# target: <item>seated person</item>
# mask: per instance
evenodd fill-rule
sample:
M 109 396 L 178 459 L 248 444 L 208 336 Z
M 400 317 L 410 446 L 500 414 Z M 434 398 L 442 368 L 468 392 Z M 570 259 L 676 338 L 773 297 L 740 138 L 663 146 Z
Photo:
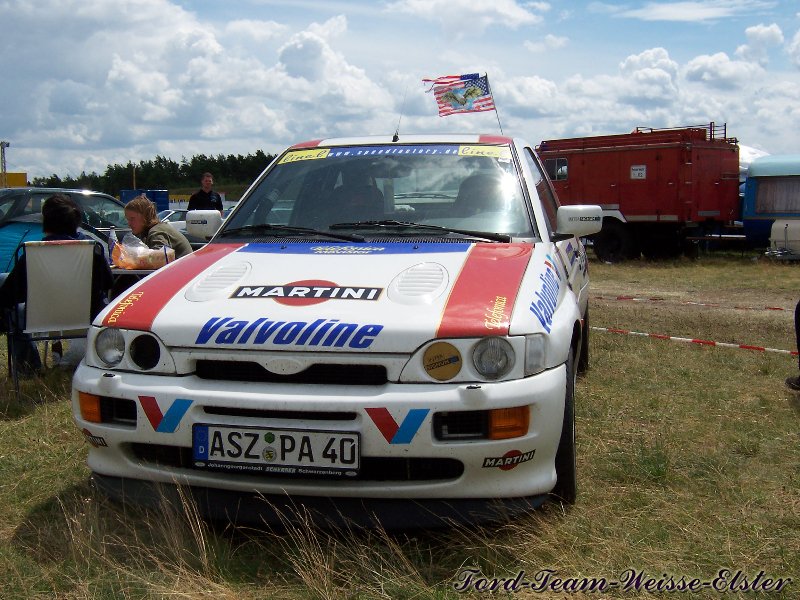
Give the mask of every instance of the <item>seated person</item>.
M 149 249 L 157 249 L 168 247 L 174 250 L 176 259 L 192 253 L 192 247 L 187 238 L 171 225 L 159 220 L 154 203 L 148 198 L 142 194 L 129 201 L 125 206 L 125 217 L 133 235 L 140 239 Z M 137 282 L 138 278 L 132 275 L 122 275 L 116 278 L 111 293 L 111 297 L 115 298 Z
M 88 238 L 78 230 L 82 217 L 81 210 L 71 198 L 62 194 L 56 194 L 46 199 L 42 207 L 42 217 L 43 241 L 83 240 Z M 102 246 L 97 243 L 94 249 L 90 314 L 92 319 L 108 304 L 108 292 L 112 284 L 112 276 Z M 0 286 L 0 307 L 6 310 L 17 310 L 24 314 L 19 306 L 26 301 L 27 290 L 27 272 L 24 254 Z M 16 356 L 20 373 L 28 376 L 42 367 L 37 347 L 26 334 L 18 333 L 15 337 Z
M 192 248 L 187 238 L 168 223 L 161 222 L 157 215 L 155 204 L 142 194 L 129 201 L 125 206 L 125 216 L 132 233 L 146 244 L 150 249 L 158 249 L 166 246 L 174 250 L 176 259 L 191 254 Z

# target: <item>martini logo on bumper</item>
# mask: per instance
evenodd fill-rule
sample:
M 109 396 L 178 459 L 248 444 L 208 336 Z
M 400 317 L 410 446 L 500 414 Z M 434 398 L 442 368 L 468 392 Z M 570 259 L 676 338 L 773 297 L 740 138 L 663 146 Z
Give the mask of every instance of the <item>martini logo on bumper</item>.
M 231 317 L 212 317 L 202 327 L 196 339 L 196 344 L 208 344 L 227 345 L 231 344 L 276 345 L 289 345 L 311 347 L 347 347 L 357 349 L 365 349 L 370 347 L 384 327 L 382 325 L 370 324 L 345 323 L 335 319 L 317 319 L 311 322 L 301 321 L 274 321 L 264 316 L 251 321 L 245 320 L 236 320 Z
M 505 471 L 510 470 L 522 463 L 532 460 L 535 454 L 535 449 L 524 453 L 518 450 L 513 450 L 506 452 L 502 457 L 485 457 L 483 463 L 482 468 L 498 468 Z
M 340 286 L 334 282 L 322 280 L 295 281 L 284 285 L 261 285 L 239 286 L 230 298 L 270 298 L 283 305 L 298 306 L 307 306 L 321 303 L 331 299 L 352 300 L 364 300 L 373 301 L 378 300 L 383 288 L 371 287 Z
M 106 440 L 101 436 L 93 435 L 88 429 L 84 428 L 82 432 L 86 440 L 91 446 L 95 448 L 104 447 L 108 447 Z

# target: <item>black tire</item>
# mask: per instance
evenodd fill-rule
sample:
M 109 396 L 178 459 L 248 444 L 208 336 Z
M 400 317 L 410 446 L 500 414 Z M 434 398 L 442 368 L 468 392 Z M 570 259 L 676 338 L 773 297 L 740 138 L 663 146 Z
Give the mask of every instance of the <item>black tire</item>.
M 555 466 L 557 478 L 556 484 L 551 493 L 557 500 L 570 505 L 575 504 L 577 497 L 577 478 L 575 432 L 574 396 L 576 372 L 574 366 L 574 351 L 571 349 L 566 365 L 566 392 L 564 406 L 564 415 L 561 435 L 555 459 Z
M 638 258 L 640 253 L 639 246 L 634 235 L 626 225 L 615 219 L 608 219 L 603 222 L 602 230 L 593 237 L 593 245 L 596 256 L 601 261 L 609 263 L 617 263 L 625 260 Z
M 680 257 L 683 252 L 683 248 L 681 243 L 681 239 L 677 231 L 651 231 L 644 235 L 641 244 L 641 252 L 648 260 L 657 260 L 672 259 Z
M 589 369 L 590 358 L 589 349 L 589 338 L 590 334 L 589 315 L 588 306 L 584 314 L 582 333 L 582 342 L 577 367 L 577 373 L 581 375 L 585 374 Z

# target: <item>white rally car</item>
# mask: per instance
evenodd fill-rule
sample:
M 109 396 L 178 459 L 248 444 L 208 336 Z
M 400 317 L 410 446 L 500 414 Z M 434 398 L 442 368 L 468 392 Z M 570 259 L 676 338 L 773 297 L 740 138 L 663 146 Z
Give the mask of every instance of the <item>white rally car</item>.
M 307 508 L 315 519 L 403 526 L 428 526 L 446 520 L 482 520 L 535 507 L 550 495 L 569 503 L 575 500 L 574 388 L 576 372 L 588 364 L 588 281 L 586 253 L 578 237 L 599 231 L 602 215 L 599 206 L 560 206 L 532 147 L 521 140 L 497 136 L 442 135 L 318 140 L 292 146 L 267 167 L 207 246 L 155 272 L 115 300 L 95 321 L 89 333 L 86 357 L 74 376 L 72 398 L 75 418 L 89 444 L 88 463 L 98 486 L 113 497 L 148 503 L 180 486 L 197 500 L 202 515 L 241 521 L 276 518 L 287 506 Z

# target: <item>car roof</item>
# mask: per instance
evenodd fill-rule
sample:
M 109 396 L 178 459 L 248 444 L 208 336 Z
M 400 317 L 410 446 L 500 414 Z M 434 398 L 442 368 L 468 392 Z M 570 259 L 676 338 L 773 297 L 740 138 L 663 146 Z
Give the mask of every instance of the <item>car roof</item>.
M 86 196 L 100 196 L 111 199 L 121 204 L 121 201 L 112 195 L 102 192 L 84 189 L 62 188 L 39 187 L 31 186 L 26 187 L 22 187 L 4 188 L 0 189 L 0 195 L 7 195 L 22 192 L 26 193 L 31 192 L 41 192 L 54 194 L 59 193 L 63 193 L 76 194 Z
M 461 144 L 510 144 L 514 141 L 512 137 L 493 134 L 410 134 L 406 135 L 392 136 L 385 135 L 318 139 L 302 142 L 292 145 L 290 149 L 309 148 L 321 146 L 352 146 L 378 144 L 395 144 L 399 145 L 414 144 L 448 143 Z

